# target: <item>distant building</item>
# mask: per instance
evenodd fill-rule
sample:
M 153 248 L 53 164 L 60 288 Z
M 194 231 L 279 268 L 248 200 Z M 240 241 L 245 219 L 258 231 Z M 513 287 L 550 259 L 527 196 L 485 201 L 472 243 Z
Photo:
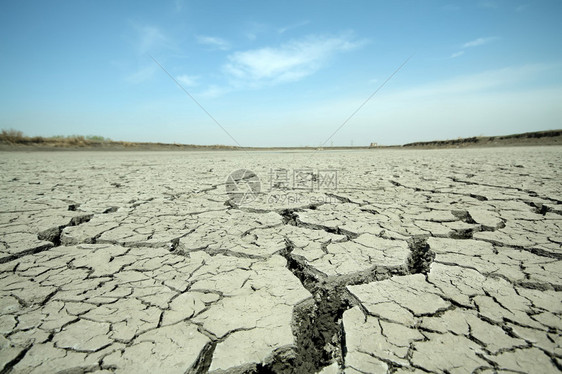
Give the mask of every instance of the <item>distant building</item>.
M 377 147 L 378 145 L 379 144 L 375 142 L 371 142 L 373 143 L 370 143 L 370 147 Z

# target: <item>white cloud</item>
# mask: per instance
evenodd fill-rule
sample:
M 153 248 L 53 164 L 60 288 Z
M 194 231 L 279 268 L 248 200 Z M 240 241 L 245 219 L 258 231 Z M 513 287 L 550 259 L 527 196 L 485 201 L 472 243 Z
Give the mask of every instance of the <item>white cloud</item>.
M 199 77 L 195 76 L 190 76 L 183 74 L 185 75 L 180 75 L 175 78 L 183 85 L 189 87 L 197 86 Z
M 153 51 L 154 49 L 162 47 L 170 47 L 171 43 L 169 39 L 164 35 L 158 27 L 152 26 L 143 26 L 141 27 L 137 26 L 136 28 L 138 35 L 137 48 L 138 52 L 142 54 Z
M 462 47 L 467 48 L 479 46 L 492 42 L 498 39 L 497 37 L 483 37 L 464 43 Z
M 365 105 L 333 139 L 335 144 L 349 144 L 349 136 L 354 133 L 357 145 L 363 138 L 367 142 L 376 141 L 382 144 L 397 144 L 421 140 L 444 139 L 459 136 L 473 136 L 481 134 L 505 134 L 557 127 L 562 114 L 562 108 L 559 104 L 562 87 L 541 87 L 539 82 L 550 74 L 561 71 L 562 65 L 548 65 L 538 64 L 510 67 L 457 77 L 404 89 L 384 90 Z M 363 94 L 353 97 L 344 97 L 304 104 L 281 113 L 277 117 L 280 130 L 293 123 L 298 123 L 295 133 L 312 145 L 323 141 L 367 98 Z M 301 141 L 295 136 L 285 142 Z
M 290 30 L 304 26 L 308 25 L 311 22 L 307 20 L 305 21 L 303 21 L 285 26 L 278 29 L 277 32 L 280 34 L 282 34 Z
M 482 93 L 519 84 L 526 81 L 531 81 L 539 75 L 545 73 L 554 68 L 554 66 L 542 64 L 533 64 L 486 71 L 474 74 L 456 77 L 451 79 L 406 90 L 394 94 L 401 97 L 422 98 L 439 98 L 472 93 Z
M 258 85 L 266 83 L 278 83 L 299 80 L 315 72 L 322 67 L 325 62 L 335 54 L 351 50 L 365 43 L 351 40 L 348 36 L 332 37 L 324 37 L 310 36 L 300 40 L 292 41 L 275 48 L 269 47 L 233 53 L 228 56 L 228 63 L 224 65 L 224 70 L 229 77 L 241 84 Z
M 199 35 L 196 39 L 199 44 L 207 45 L 213 49 L 223 50 L 227 50 L 230 49 L 230 45 L 226 40 L 222 39 L 222 38 L 209 36 Z
M 157 67 L 155 64 L 151 64 L 139 68 L 135 71 L 127 76 L 126 80 L 132 83 L 138 84 L 146 81 L 150 79 L 155 74 Z
M 476 39 L 475 39 L 465 43 L 460 47 L 463 48 L 471 48 L 481 46 L 492 42 L 500 38 L 496 37 L 481 37 Z M 450 55 L 449 58 L 456 58 L 462 56 L 465 52 L 464 50 L 460 50 Z
M 368 111 L 371 106 L 380 109 L 380 105 L 383 101 L 386 105 L 395 103 L 398 108 L 405 103 L 412 103 L 439 102 L 447 98 L 456 98 L 462 101 L 462 97 L 494 94 L 498 92 L 509 92 L 516 91 L 515 87 L 519 87 L 524 83 L 530 82 L 553 71 L 559 71 L 561 65 L 533 64 L 518 66 L 506 67 L 501 69 L 489 70 L 473 74 L 459 76 L 448 79 L 396 90 L 386 89 L 375 97 L 361 112 Z M 321 105 L 332 108 L 345 107 L 349 111 L 361 103 L 365 98 L 360 96 L 348 101 L 321 103 Z
M 153 63 L 146 64 L 147 54 L 155 54 L 164 50 L 168 51 L 177 49 L 174 41 L 164 34 L 159 27 L 148 25 L 141 25 L 131 22 L 130 25 L 134 33 L 130 40 L 130 44 L 137 55 L 137 66 L 129 66 L 125 80 L 136 84 L 144 82 L 150 79 L 157 70 L 157 66 Z
M 253 41 L 255 41 L 261 35 L 267 32 L 271 31 L 269 26 L 267 24 L 256 22 L 250 22 L 244 26 L 245 29 L 244 34 L 248 40 Z
M 198 93 L 197 96 L 203 98 L 211 99 L 222 96 L 222 95 L 226 94 L 231 91 L 232 91 L 232 88 L 224 86 L 211 85 L 208 88 L 203 91 Z

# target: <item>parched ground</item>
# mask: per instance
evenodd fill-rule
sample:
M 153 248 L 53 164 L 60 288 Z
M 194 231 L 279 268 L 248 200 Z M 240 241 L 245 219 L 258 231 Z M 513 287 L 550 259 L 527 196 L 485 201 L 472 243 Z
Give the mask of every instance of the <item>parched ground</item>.
M 0 373 L 71 373 L 94 372 L 146 373 L 509 373 L 559 373 L 562 369 L 562 146 L 485 149 L 258 152 L 134 152 L 0 153 Z M 251 169 L 262 182 L 257 195 L 252 174 L 226 179 L 235 169 Z

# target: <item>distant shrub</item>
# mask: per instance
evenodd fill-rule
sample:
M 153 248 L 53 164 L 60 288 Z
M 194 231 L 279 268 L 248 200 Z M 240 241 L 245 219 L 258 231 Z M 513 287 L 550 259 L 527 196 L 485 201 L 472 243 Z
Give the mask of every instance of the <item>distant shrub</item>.
M 42 143 L 46 142 L 46 139 L 43 137 L 39 136 L 35 136 L 35 137 L 28 138 L 27 137 L 26 142 L 33 143 Z
M 1 140 L 7 142 L 13 143 L 17 143 L 21 142 L 24 138 L 23 132 L 18 130 L 12 129 L 7 130 L 3 129 L 1 135 Z
M 84 147 L 92 145 L 97 147 L 101 143 L 112 143 L 112 139 L 96 135 L 89 135 L 85 136 L 79 135 L 72 135 L 68 136 L 60 135 L 56 135 L 48 137 L 36 136 L 31 137 L 23 135 L 22 131 L 12 129 L 3 129 L 0 135 L 0 142 L 15 144 L 25 144 L 29 145 L 38 144 L 47 144 L 56 147 Z
M 70 136 L 68 136 L 65 140 L 64 138 L 64 143 L 67 145 L 78 146 L 82 146 L 86 145 L 87 142 L 84 136 L 74 135 Z
M 86 140 L 96 142 L 106 142 L 111 140 L 102 136 L 92 135 L 88 135 L 87 137 L 86 135 Z

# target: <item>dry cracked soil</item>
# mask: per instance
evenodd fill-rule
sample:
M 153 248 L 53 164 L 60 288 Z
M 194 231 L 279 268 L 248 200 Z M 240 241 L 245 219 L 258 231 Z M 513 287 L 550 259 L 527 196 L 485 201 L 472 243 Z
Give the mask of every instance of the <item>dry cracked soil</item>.
M 165 373 L 559 373 L 562 368 L 562 168 L 562 146 L 483 149 L 256 152 L 99 152 L 5 153 L 1 154 L 0 275 L 0 373 L 83 373 L 88 372 Z M 228 175 L 238 169 L 251 169 L 262 183 L 259 194 L 241 173 L 228 194 Z

